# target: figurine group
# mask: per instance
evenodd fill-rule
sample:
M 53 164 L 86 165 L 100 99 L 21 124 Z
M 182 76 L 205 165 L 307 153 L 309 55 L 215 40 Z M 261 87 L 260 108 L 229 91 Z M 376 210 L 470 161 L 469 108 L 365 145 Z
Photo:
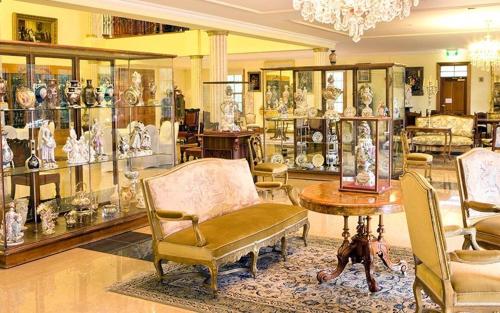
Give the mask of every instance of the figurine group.
M 78 139 L 75 129 L 71 127 L 70 131 L 70 135 L 67 139 L 66 143 L 63 147 L 63 151 L 67 153 L 68 163 L 71 164 L 76 164 L 87 163 L 95 160 L 95 152 L 93 147 L 89 145 L 87 141 L 83 135 Z
M 300 117 L 310 117 L 308 118 L 315 117 L 317 114 L 317 109 L 313 106 L 315 105 L 308 105 L 307 100 L 307 90 L 305 86 L 303 89 L 297 89 L 294 96 L 296 107 L 294 111 L 294 115 Z
M 133 123 L 133 129 L 130 134 L 128 142 L 125 137 L 120 137 L 118 148 L 120 158 L 125 158 L 129 156 L 143 156 L 152 155 L 152 139 L 150 133 L 142 122 L 137 121 Z
M 220 127 L 220 131 L 239 131 L 240 127 L 235 124 L 235 113 L 238 109 L 236 104 L 233 98 L 233 91 L 230 85 L 227 85 L 226 87 L 223 101 L 220 107 L 222 112 Z
M 371 132 L 370 125 L 366 121 L 362 121 L 358 127 L 358 143 L 355 148 L 355 152 L 357 173 L 355 181 L 356 185 L 366 187 L 373 187 L 375 184 L 375 176 L 374 172 L 375 156 L 375 147 L 372 140 L 371 136 Z
M 24 243 L 24 230 L 26 229 L 25 225 L 27 216 L 28 206 L 28 199 L 26 198 L 16 199 L 16 200 L 9 203 L 7 211 L 5 214 L 5 231 L 3 228 L 4 224 L 0 225 L 0 237 L 4 242 L 4 233 L 5 235 L 5 241 L 8 246 L 18 245 Z

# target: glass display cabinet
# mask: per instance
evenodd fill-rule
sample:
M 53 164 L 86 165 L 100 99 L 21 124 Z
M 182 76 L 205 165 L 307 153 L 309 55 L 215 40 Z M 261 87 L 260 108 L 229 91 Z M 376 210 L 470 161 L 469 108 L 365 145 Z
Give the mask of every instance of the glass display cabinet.
M 2 167 L 2 206 L 0 210 L 0 267 L 10 267 L 105 237 L 145 225 L 147 220 L 144 201 L 138 179 L 157 174 L 175 163 L 174 113 L 172 113 L 173 97 L 173 55 L 152 54 L 45 44 L 0 41 L 0 94 L 1 116 L 0 131 L 2 138 L 0 142 Z
M 339 174 L 339 152 L 338 143 L 339 131 L 338 120 L 340 116 L 387 116 L 392 118 L 395 135 L 404 127 L 404 111 L 405 97 L 404 78 L 405 66 L 397 64 L 366 64 L 274 68 L 262 68 L 264 77 L 263 115 L 265 153 L 269 161 L 287 163 L 291 172 L 311 172 L 321 174 Z M 399 144 L 393 152 L 393 173 L 402 172 L 402 152 Z
M 373 193 L 381 193 L 390 188 L 391 184 L 392 160 L 392 119 L 388 117 L 342 117 L 340 121 L 340 190 Z

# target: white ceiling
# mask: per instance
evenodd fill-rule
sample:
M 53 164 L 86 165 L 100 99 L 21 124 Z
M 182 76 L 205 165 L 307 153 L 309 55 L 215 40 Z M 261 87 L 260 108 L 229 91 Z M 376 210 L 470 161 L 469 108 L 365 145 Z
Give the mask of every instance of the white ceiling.
M 315 46 L 336 47 L 340 54 L 422 51 L 452 48 L 466 48 L 470 42 L 482 38 L 487 28 L 485 20 L 492 20 L 491 29 L 494 37 L 500 37 L 500 1 L 484 0 L 420 0 L 420 5 L 414 9 L 408 18 L 387 23 L 379 23 L 376 28 L 365 33 L 360 42 L 355 43 L 346 35 L 332 30 L 331 26 L 317 23 L 311 24 L 303 21 L 299 12 L 292 10 L 292 0 L 124 0 L 26 0 L 45 3 L 50 2 L 66 6 L 76 6 L 94 10 L 105 10 L 126 16 L 140 17 L 203 29 L 226 29 L 234 32 Z

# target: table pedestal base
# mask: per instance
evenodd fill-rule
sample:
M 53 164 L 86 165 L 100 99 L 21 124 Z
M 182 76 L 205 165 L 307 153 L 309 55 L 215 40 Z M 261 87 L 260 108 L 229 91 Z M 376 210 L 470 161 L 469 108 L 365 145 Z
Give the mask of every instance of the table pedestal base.
M 372 236 L 370 228 L 371 216 L 358 218 L 357 234 L 350 239 L 348 224 L 348 216 L 344 216 L 344 223 L 343 236 L 344 240 L 337 253 L 338 264 L 335 270 L 323 270 L 317 273 L 317 278 L 320 284 L 329 280 L 337 278 L 344 270 L 350 258 L 353 264 L 360 263 L 364 265 L 367 282 L 370 292 L 376 292 L 381 290 L 373 276 L 373 271 L 375 256 L 379 257 L 387 268 L 396 271 L 401 271 L 404 276 L 407 266 L 403 260 L 395 264 L 389 259 L 389 248 L 383 237 L 384 228 L 383 223 L 383 217 L 381 214 L 379 217 L 378 237 Z

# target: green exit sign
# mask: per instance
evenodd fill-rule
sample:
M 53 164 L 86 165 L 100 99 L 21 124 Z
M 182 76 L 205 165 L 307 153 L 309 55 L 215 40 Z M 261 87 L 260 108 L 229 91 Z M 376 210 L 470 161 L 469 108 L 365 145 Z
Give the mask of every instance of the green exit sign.
M 458 49 L 447 49 L 446 52 L 446 56 L 449 57 L 453 57 L 458 56 L 459 52 Z

